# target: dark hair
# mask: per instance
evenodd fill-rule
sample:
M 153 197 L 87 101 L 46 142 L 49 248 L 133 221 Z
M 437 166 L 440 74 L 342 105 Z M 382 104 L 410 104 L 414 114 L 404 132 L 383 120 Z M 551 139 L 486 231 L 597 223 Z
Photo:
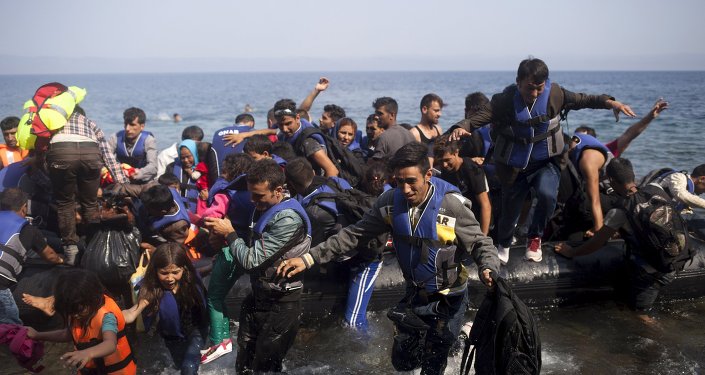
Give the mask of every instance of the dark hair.
M 346 117 L 346 113 L 344 109 L 341 107 L 335 104 L 328 104 L 323 107 L 324 112 L 328 112 L 329 115 L 334 122 L 336 122 L 342 118 Z
M 18 127 L 20 119 L 17 117 L 13 116 L 9 116 L 0 121 L 0 129 L 3 131 L 9 130 Z
M 583 132 L 593 137 L 596 137 L 596 133 L 594 128 L 586 126 L 580 126 L 575 129 L 574 133 L 581 133 Z
M 309 112 L 304 109 L 300 108 L 299 107 L 296 111 L 297 114 L 302 118 L 308 121 L 310 118 Z
M 85 117 L 86 116 L 86 112 L 85 111 L 82 107 L 77 104 L 76 104 L 74 108 L 74 113 L 77 113 Z
M 291 160 L 287 161 L 287 164 L 285 168 L 285 175 L 287 182 L 292 182 L 299 186 L 307 186 L 314 176 L 314 172 L 313 168 L 306 158 L 302 157 L 296 157 Z
M 158 246 L 152 255 L 148 266 L 145 273 L 139 293 L 139 298 L 147 300 L 149 303 L 147 310 L 149 315 L 156 313 L 159 308 L 159 304 L 164 292 L 158 277 L 158 270 L 167 267 L 172 264 L 183 269 L 183 273 L 179 283 L 178 291 L 177 292 L 181 297 L 177 299 L 182 303 L 182 310 L 189 311 L 196 306 L 200 307 L 201 314 L 205 314 L 207 310 L 203 298 L 204 286 L 187 254 L 187 249 L 183 244 L 172 242 L 167 242 Z
M 267 112 L 267 119 L 273 122 L 276 121 L 274 114 L 274 107 Z
M 228 154 L 224 159 L 223 164 L 221 170 L 221 174 L 227 175 L 227 179 L 231 180 L 238 176 L 247 172 L 247 170 L 253 162 L 253 158 L 249 155 L 245 153 L 236 153 L 232 154 Z
M 272 153 L 278 156 L 287 161 L 292 159 L 297 156 L 291 144 L 287 142 L 282 141 L 278 141 L 272 144 Z
M 243 147 L 243 152 L 246 153 L 264 154 L 266 152 L 272 155 L 272 143 L 270 139 L 265 135 L 261 134 L 257 134 L 247 138 Z
M 548 79 L 549 75 L 549 70 L 546 64 L 541 60 L 530 56 L 530 57 L 522 61 L 519 66 L 517 72 L 517 82 L 527 78 L 533 78 L 533 83 L 540 83 L 544 82 Z
M 187 127 L 183 129 L 181 138 L 182 140 L 186 140 L 190 139 L 196 141 L 202 141 L 204 137 L 204 133 L 202 129 L 198 126 L 193 125 Z
M 281 99 L 275 103 L 273 108 L 274 114 L 275 119 L 279 119 L 285 116 L 295 117 L 297 113 L 296 103 L 290 99 Z M 286 112 L 277 114 L 280 111 L 284 111 Z M 289 114 L 284 114 L 288 112 Z
M 161 185 L 167 186 L 176 185 L 180 184 L 180 181 L 178 177 L 172 173 L 165 173 L 158 177 L 157 182 Z
M 88 327 L 98 311 L 105 303 L 105 289 L 97 275 L 93 272 L 88 270 L 77 268 L 73 268 L 60 273 L 54 285 L 54 307 L 56 312 L 63 318 L 66 323 L 67 327 L 77 326 L 81 328 L 85 336 L 88 332 Z M 79 316 L 78 320 L 72 321 L 72 317 Z M 87 316 L 82 316 L 88 311 Z
M 353 133 L 356 133 L 358 129 L 356 122 L 352 119 L 348 117 L 343 117 L 337 121 L 336 128 L 339 129 L 344 126 L 352 126 L 353 128 Z M 337 138 L 337 133 L 336 136 Z
M 251 123 L 254 128 L 255 123 L 255 119 L 254 118 L 251 114 L 247 113 L 243 113 L 238 115 L 235 119 L 235 124 L 244 124 Z
M 691 176 L 696 177 L 698 177 L 705 176 L 705 164 L 702 164 L 694 168 L 693 173 L 692 171 Z
M 199 162 L 206 162 L 211 146 L 211 142 L 205 142 L 199 141 L 201 142 L 196 142 L 196 147 L 198 155 Z
M 376 123 L 377 122 L 377 118 L 375 114 L 373 113 L 368 116 L 366 120 L 366 125 L 368 125 L 372 123 Z
M 420 103 L 420 109 L 421 111 L 424 107 L 429 108 L 434 101 L 439 103 L 440 107 L 444 107 L 444 103 L 441 97 L 436 94 L 432 93 L 431 93 L 424 95 Z
M 478 111 L 491 102 L 490 101 L 489 98 L 484 94 L 480 92 L 473 92 L 475 93 L 468 94 L 465 99 L 465 112 L 472 111 L 473 113 Z
M 140 194 L 140 199 L 145 207 L 149 211 L 160 211 L 169 212 L 174 206 L 174 200 L 170 188 L 164 185 L 155 185 Z
M 265 182 L 269 184 L 269 190 L 272 191 L 276 188 L 285 184 L 285 176 L 280 166 L 272 159 L 263 159 L 253 163 L 247 172 L 247 184 L 257 184 Z
M 395 99 L 388 97 L 378 97 L 372 104 L 373 108 L 376 110 L 384 106 L 385 111 L 396 114 L 398 111 L 398 105 Z
M 18 211 L 26 204 L 28 200 L 28 196 L 25 192 L 18 188 L 8 188 L 3 191 L 0 195 L 0 210 L 5 211 Z
M 450 138 L 450 134 L 444 134 L 435 139 L 433 146 L 433 154 L 435 159 L 442 159 L 443 155 L 447 153 L 453 154 L 460 151 L 460 142 L 456 140 L 451 142 Z
M 360 189 L 366 193 L 375 196 L 381 195 L 384 191 L 384 186 L 389 175 L 386 161 L 373 161 L 368 166 L 365 173 L 364 178 L 361 182 Z
M 399 123 L 398 125 L 408 130 L 410 130 L 414 127 L 411 124 L 407 123 Z
M 414 166 L 418 167 L 422 174 L 430 169 L 430 165 L 428 157 L 428 146 L 415 141 L 403 146 L 393 155 L 389 162 L 389 169 L 393 171 Z
M 624 185 L 635 181 L 635 177 L 633 169 L 632 164 L 628 159 L 622 158 L 613 158 L 608 165 L 607 163 L 606 171 L 606 175 L 614 182 L 618 184 Z
M 126 125 L 131 123 L 136 118 L 139 124 L 146 124 L 146 114 L 142 109 L 134 107 L 130 107 L 124 111 L 123 116 L 125 126 Z

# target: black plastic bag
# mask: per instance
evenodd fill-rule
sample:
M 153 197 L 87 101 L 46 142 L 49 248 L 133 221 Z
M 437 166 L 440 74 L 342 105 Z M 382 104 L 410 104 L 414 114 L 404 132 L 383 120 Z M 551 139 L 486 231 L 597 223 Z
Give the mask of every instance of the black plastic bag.
M 128 230 L 118 230 L 105 228 L 100 230 L 91 238 L 81 259 L 81 266 L 97 273 L 102 283 L 107 286 L 126 286 L 131 276 L 135 271 L 140 258 L 140 234 L 137 228 L 132 228 Z

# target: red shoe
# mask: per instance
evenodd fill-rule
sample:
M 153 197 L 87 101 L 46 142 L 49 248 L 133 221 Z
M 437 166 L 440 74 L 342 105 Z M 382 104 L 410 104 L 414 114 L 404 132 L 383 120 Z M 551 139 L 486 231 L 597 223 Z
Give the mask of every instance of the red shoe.
M 528 238 L 528 241 L 525 256 L 525 260 L 536 262 L 541 262 L 542 259 L 541 238 L 539 237 Z

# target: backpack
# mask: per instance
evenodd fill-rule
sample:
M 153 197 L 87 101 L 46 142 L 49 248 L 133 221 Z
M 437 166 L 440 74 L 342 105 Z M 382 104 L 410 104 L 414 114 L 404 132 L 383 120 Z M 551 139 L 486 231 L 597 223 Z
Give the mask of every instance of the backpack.
M 671 168 L 661 168 L 649 172 L 649 173 L 642 178 L 638 185 L 639 188 L 645 187 L 647 185 L 654 182 L 658 179 L 668 174 L 674 173 L 678 172 Z
M 495 283 L 495 289 L 488 291 L 477 313 L 469 336 L 465 342 L 465 348 L 461 364 L 461 375 L 468 375 L 474 358 L 475 374 L 539 374 L 541 367 L 541 346 L 539 334 L 536 322 L 530 310 L 513 292 L 507 283 L 503 278 L 492 276 Z M 470 352 L 470 345 L 474 346 Z
M 641 188 L 626 200 L 625 205 L 628 220 L 634 232 L 634 239 L 635 243 L 630 250 L 636 252 L 641 256 L 652 266 L 660 272 L 668 273 L 682 270 L 686 262 L 693 257 L 693 250 L 690 245 L 687 224 L 678 212 L 671 199 L 659 185 L 650 184 Z
M 349 182 L 351 186 L 356 187 L 361 182 L 364 177 L 365 171 L 365 166 L 362 160 L 355 155 L 352 151 L 347 148 L 340 145 L 338 141 L 314 127 L 310 127 L 303 130 L 296 140 L 293 146 L 297 153 L 301 153 L 303 149 L 303 142 L 313 135 L 317 135 L 324 140 L 326 149 L 327 156 L 333 163 L 339 171 L 339 176 Z

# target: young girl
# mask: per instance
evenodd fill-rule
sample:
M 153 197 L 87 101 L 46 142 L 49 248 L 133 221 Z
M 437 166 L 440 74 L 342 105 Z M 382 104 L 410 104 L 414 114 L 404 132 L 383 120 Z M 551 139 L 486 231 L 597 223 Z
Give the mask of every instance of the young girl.
M 156 320 L 156 329 L 163 338 L 177 367 L 181 369 L 181 374 L 197 374 L 201 358 L 200 351 L 203 347 L 209 324 L 205 296 L 205 289 L 186 253 L 187 249 L 181 244 L 169 242 L 158 246 L 153 254 L 140 287 L 137 304 L 130 309 L 123 311 L 127 324 L 133 322 L 139 314 L 143 313 L 145 327 L 149 330 Z
M 68 328 L 49 332 L 40 332 L 28 327 L 28 337 L 38 340 L 62 342 L 73 341 L 77 350 L 63 354 L 60 358 L 68 365 L 76 367 L 81 374 L 122 374 L 129 375 L 136 374 L 136 366 L 124 331 L 126 322 L 120 309 L 112 298 L 104 294 L 104 288 L 96 274 L 86 270 L 77 269 L 64 272 L 58 277 L 54 292 L 54 308 L 65 320 Z

